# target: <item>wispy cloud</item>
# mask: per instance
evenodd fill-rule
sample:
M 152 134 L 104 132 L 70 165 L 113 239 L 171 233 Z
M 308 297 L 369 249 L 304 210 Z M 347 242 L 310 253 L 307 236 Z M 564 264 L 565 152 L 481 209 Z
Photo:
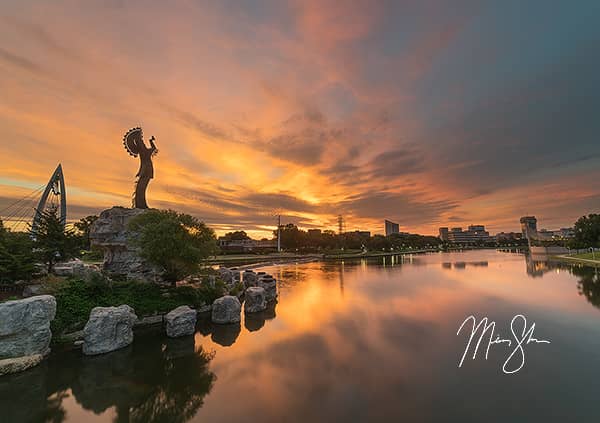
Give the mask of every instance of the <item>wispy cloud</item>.
M 72 218 L 117 204 L 128 205 L 137 163 L 122 151 L 121 136 L 131 126 L 142 125 L 148 137 L 155 134 L 160 153 L 156 159 L 156 178 L 149 186 L 149 205 L 175 208 L 195 214 L 221 230 L 244 227 L 268 236 L 276 212 L 301 225 L 333 227 L 336 214 L 345 214 L 349 227 L 380 231 L 383 217 L 399 221 L 404 230 L 434 233 L 439 225 L 484 223 L 498 230 L 516 230 L 519 214 L 534 213 L 554 226 L 569 226 L 577 216 L 599 209 L 600 121 L 594 117 L 600 105 L 598 8 L 591 3 L 575 7 L 565 4 L 539 10 L 515 0 L 502 3 L 417 1 L 401 2 L 276 1 L 197 3 L 184 1 L 148 3 L 142 8 L 130 2 L 89 2 L 85 7 L 68 0 L 46 3 L 13 2 L 4 6 L 0 24 L 0 85 L 1 179 L 18 182 L 2 185 L 2 202 L 24 195 L 24 186 L 43 184 L 58 162 L 64 163 Z

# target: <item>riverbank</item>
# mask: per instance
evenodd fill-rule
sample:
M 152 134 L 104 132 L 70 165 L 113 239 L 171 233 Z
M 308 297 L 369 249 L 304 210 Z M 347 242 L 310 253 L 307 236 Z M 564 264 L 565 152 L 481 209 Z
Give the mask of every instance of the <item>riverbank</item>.
M 355 259 L 385 257 L 402 255 L 435 252 L 442 251 L 436 247 L 429 249 L 420 249 L 384 252 L 380 251 L 365 252 L 359 251 L 328 253 L 310 253 L 306 254 L 280 253 L 256 255 L 245 254 L 239 255 L 229 255 L 217 256 L 205 262 L 210 265 L 235 265 L 242 270 L 278 264 L 302 263 L 314 261 L 325 260 Z
M 560 261 L 571 263 L 583 264 L 584 265 L 596 267 L 600 267 L 600 252 L 598 252 L 593 255 L 590 253 L 570 255 L 562 255 L 552 256 L 553 259 Z

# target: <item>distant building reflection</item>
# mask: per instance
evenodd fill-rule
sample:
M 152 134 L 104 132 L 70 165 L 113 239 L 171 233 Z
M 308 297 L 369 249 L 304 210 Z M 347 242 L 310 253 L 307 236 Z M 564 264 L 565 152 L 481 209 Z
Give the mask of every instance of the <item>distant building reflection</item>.
M 550 263 L 547 255 L 536 255 L 526 254 L 526 264 L 527 274 L 533 277 L 542 277 L 546 273 L 551 271 L 555 268 Z
M 488 261 L 474 261 L 470 262 L 458 261 L 456 262 L 445 262 L 441 263 L 442 268 L 448 270 L 455 268 L 454 269 L 462 270 L 469 266 L 472 267 L 488 267 Z

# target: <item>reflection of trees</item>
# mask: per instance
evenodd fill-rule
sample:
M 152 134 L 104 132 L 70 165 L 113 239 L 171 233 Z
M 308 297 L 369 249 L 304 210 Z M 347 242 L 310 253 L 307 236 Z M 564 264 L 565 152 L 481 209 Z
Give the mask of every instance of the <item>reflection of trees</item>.
M 580 278 L 578 282 L 577 282 L 580 295 L 584 295 L 589 302 L 596 307 L 600 308 L 600 278 L 597 268 L 584 266 L 573 266 L 571 270 L 572 273 Z
M 144 340 L 138 340 L 129 348 L 94 357 L 83 357 L 79 351 L 59 353 L 37 369 L 23 373 L 26 377 L 19 383 L 16 378 L 8 381 L 10 390 L 4 390 L 0 382 L 0 392 L 3 398 L 14 405 L 9 408 L 2 406 L 3 412 L 23 414 L 23 418 L 13 421 L 44 421 L 56 423 L 64 421 L 66 413 L 62 404 L 70 388 L 77 402 L 84 408 L 99 414 L 114 406 L 117 412 L 116 422 L 184 422 L 192 418 L 203 404 L 203 399 L 212 387 L 216 377 L 208 368 L 213 355 L 202 350 L 195 352 L 194 337 L 165 340 L 146 335 Z M 22 400 L 35 394 L 37 389 L 43 391 L 29 402 Z M 23 403 L 29 404 L 24 408 Z
M 545 273 L 558 269 L 563 270 L 567 270 L 572 274 L 578 277 L 577 286 L 580 295 L 582 295 L 595 307 L 600 308 L 600 282 L 599 269 L 595 267 L 585 266 L 584 265 L 550 261 L 546 256 L 544 261 L 539 259 L 540 256 L 534 257 L 526 254 L 527 273 L 533 277 L 541 277 Z
M 159 368 L 153 371 L 144 363 L 140 363 L 137 382 L 149 384 L 151 388 L 143 401 L 131 409 L 130 422 L 184 422 L 192 418 L 203 404 L 204 397 L 211 389 L 216 376 L 208 370 L 208 364 L 213 356 L 201 350 L 198 354 L 194 352 L 194 344 L 192 336 L 182 339 L 176 339 L 167 341 L 164 360 L 160 361 Z M 143 357 L 144 351 L 140 352 Z

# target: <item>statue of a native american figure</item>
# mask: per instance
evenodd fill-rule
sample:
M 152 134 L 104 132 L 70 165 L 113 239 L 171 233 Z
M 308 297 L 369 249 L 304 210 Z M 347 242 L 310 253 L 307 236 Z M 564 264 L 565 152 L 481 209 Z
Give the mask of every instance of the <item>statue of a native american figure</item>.
M 146 189 L 150 181 L 154 175 L 153 170 L 152 157 L 158 153 L 158 151 L 154 143 L 154 137 L 152 136 L 149 141 L 151 147 L 147 148 L 143 140 L 143 133 L 142 128 L 138 127 L 129 130 L 124 136 L 123 141 L 125 148 L 131 156 L 135 157 L 140 156 L 140 167 L 136 177 L 135 188 L 132 199 L 132 207 L 143 209 L 149 208 L 146 201 Z

